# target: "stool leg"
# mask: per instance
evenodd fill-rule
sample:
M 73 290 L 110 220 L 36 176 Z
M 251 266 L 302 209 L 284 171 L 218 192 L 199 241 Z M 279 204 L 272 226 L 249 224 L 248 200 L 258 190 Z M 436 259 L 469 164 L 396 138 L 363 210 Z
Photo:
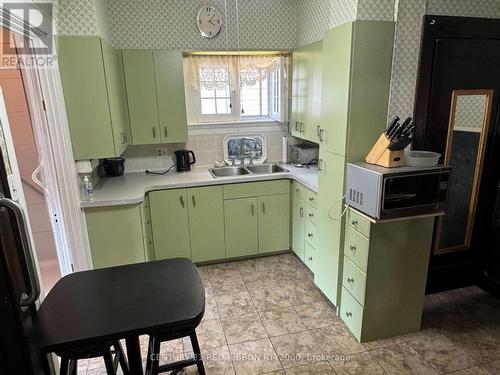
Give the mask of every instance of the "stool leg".
M 77 359 L 72 359 L 71 361 L 70 359 L 69 369 L 69 373 L 72 375 L 77 375 L 77 369 L 78 363 Z
M 160 351 L 161 346 L 161 342 L 158 337 L 153 337 L 150 339 L 152 343 L 151 347 L 152 353 L 148 356 L 148 360 L 150 360 L 151 364 L 150 373 L 146 373 L 149 375 L 158 375 L 159 373 Z M 151 355 L 153 355 L 153 359 L 151 359 Z
M 193 331 L 190 335 L 191 342 L 194 354 L 196 355 L 198 372 L 199 372 L 199 375 L 205 375 L 205 371 L 204 366 L 201 355 L 201 352 L 195 331 Z
M 61 357 L 60 371 L 60 375 L 68 375 L 68 373 L 69 359 L 65 357 Z
M 108 348 L 104 350 L 103 355 L 104 360 L 106 369 L 108 375 L 116 375 L 116 372 L 114 367 L 113 358 L 111 352 L 111 350 L 108 346 Z
M 118 360 L 122 369 L 123 374 L 126 375 L 130 375 L 130 373 L 128 363 L 125 357 L 125 352 L 124 354 L 123 348 L 120 342 L 118 340 L 117 342 L 113 344 L 113 346 L 115 350 L 116 356 L 118 356 Z

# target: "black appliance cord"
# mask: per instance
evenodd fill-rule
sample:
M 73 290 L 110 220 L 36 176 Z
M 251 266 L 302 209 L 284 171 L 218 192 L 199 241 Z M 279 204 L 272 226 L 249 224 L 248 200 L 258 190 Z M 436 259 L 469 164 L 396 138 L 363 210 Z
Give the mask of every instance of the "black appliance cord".
M 155 172 L 147 170 L 146 171 L 145 170 L 146 174 L 157 175 L 164 175 L 168 173 L 172 168 L 176 166 L 176 163 L 173 164 L 173 165 L 168 168 L 168 169 L 163 172 Z

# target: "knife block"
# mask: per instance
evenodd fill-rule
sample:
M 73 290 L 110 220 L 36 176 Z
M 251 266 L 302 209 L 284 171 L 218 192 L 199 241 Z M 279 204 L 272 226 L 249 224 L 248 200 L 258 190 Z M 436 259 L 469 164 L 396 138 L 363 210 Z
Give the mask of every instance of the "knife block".
M 378 140 L 373 147 L 364 160 L 368 163 L 390 168 L 395 167 L 399 167 L 404 165 L 404 150 L 392 151 L 388 149 L 391 142 L 386 137 L 385 133 L 382 133 Z

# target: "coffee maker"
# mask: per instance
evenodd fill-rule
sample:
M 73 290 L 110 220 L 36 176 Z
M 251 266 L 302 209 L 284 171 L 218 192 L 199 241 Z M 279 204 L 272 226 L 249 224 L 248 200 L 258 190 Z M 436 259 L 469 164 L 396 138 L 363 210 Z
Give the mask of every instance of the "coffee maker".
M 191 164 L 195 164 L 196 160 L 194 152 L 190 150 L 178 150 L 174 152 L 176 159 L 176 166 L 177 172 L 186 172 L 191 170 Z M 190 155 L 191 157 L 192 155 L 192 161 L 191 159 Z

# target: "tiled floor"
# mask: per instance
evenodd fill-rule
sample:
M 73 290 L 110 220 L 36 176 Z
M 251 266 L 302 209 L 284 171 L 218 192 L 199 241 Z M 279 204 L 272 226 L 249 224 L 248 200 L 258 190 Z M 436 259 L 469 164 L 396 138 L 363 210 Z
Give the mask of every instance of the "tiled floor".
M 500 302 L 477 288 L 472 287 L 426 297 L 422 331 L 414 334 L 360 344 L 354 338 L 313 284 L 311 276 L 301 263 L 291 254 L 199 267 L 206 286 L 206 314 L 197 331 L 208 374 L 347 374 L 446 374 L 467 375 L 500 374 Z M 167 362 L 191 353 L 189 339 L 162 344 L 162 354 Z M 100 359 L 80 363 L 79 374 L 105 374 Z M 145 357 L 147 338 L 143 336 L 143 357 Z M 195 367 L 190 367 L 184 373 L 197 374 Z

